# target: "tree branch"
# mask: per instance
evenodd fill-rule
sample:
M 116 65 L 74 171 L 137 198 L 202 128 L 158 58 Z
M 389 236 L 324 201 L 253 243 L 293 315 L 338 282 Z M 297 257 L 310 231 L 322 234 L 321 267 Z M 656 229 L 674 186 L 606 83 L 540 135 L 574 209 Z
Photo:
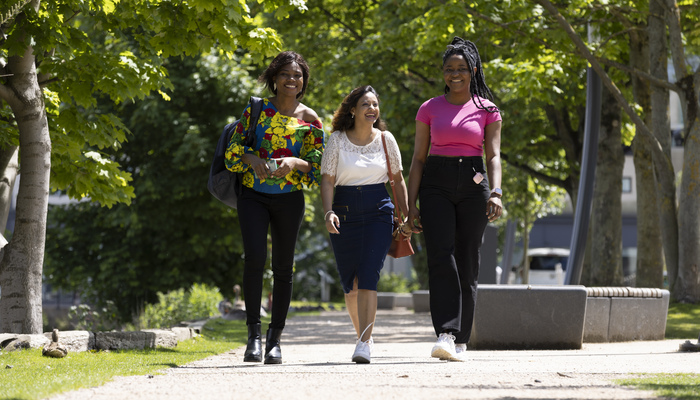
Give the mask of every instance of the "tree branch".
M 326 9 L 324 7 L 320 6 L 320 10 L 329 17 L 347 29 L 352 35 L 355 39 L 361 42 L 362 42 L 362 38 L 360 34 L 359 34 L 350 26 L 338 18 Z
M 538 19 L 538 17 L 533 17 L 525 20 L 521 20 L 515 21 L 508 23 L 502 23 L 496 21 L 490 17 L 480 13 L 474 9 L 467 6 L 466 9 L 467 13 L 473 16 L 500 27 L 507 31 L 515 33 L 530 40 L 534 41 L 539 44 L 548 49 L 551 49 L 551 46 L 546 42 L 542 40 L 532 36 L 530 33 L 521 31 L 521 30 L 511 28 L 511 24 L 518 24 L 522 22 L 527 22 L 533 19 Z
M 654 135 L 641 118 L 632 108 L 619 89 L 607 74 L 600 64 L 587 47 L 581 38 L 553 4 L 548 0 L 531 0 L 540 5 L 552 15 L 559 25 L 570 38 L 580 53 L 591 65 L 593 69 L 599 76 L 603 83 L 613 95 L 618 103 L 624 111 L 634 123 L 640 133 L 647 136 L 652 144 L 651 148 L 655 155 L 660 160 L 667 160 L 668 164 L 670 161 L 664 152 L 661 144 Z
M 525 172 L 526 173 L 531 176 L 549 184 L 560 187 L 568 192 L 570 188 L 566 184 L 566 180 L 558 179 L 551 176 L 543 173 L 530 167 L 529 165 L 517 162 L 513 160 L 509 157 L 507 153 L 501 152 L 501 158 L 510 165 Z
M 655 77 L 647 72 L 634 68 L 628 66 L 605 58 L 601 58 L 600 61 L 604 64 L 618 69 L 629 73 L 637 76 L 649 81 L 653 85 L 671 90 L 679 93 L 682 89 L 676 85 L 672 83 Z
M 435 83 L 435 80 L 424 76 L 418 72 L 410 68 L 408 70 L 409 74 L 410 73 L 417 76 L 418 77 L 423 81 L 426 83 L 431 84 L 431 85 Z

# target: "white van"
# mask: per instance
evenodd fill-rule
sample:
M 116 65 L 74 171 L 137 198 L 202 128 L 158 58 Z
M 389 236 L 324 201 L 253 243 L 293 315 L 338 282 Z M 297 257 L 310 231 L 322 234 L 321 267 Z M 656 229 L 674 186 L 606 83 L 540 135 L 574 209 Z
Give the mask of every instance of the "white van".
M 563 285 L 565 273 L 570 253 L 570 249 L 560 248 L 533 248 L 528 250 L 528 257 L 530 269 L 529 278 L 529 284 L 538 285 Z M 523 283 L 522 271 L 517 272 L 513 283 Z

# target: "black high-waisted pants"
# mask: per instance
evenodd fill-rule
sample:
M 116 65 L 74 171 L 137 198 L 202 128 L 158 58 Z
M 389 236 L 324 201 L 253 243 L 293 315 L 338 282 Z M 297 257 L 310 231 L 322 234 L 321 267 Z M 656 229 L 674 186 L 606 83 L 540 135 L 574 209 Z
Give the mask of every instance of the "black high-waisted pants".
M 271 267 L 273 274 L 273 296 L 270 328 L 279 329 L 284 328 L 292 295 L 294 251 L 305 209 L 305 199 L 302 191 L 280 194 L 266 194 L 244 187 L 238 202 L 238 213 L 244 248 L 244 261 L 243 290 L 247 316 L 246 323 L 250 325 L 260 323 L 260 312 L 264 270 L 267 259 L 268 244 L 267 239 L 268 229 L 270 227 L 272 251 Z
M 432 320 L 436 336 L 443 332 L 451 332 L 456 336 L 455 343 L 468 343 L 471 332 L 476 299 L 477 283 L 480 260 L 480 248 L 487 223 L 486 206 L 490 193 L 482 157 L 449 157 L 429 156 L 423 171 L 419 194 L 421 219 L 426 244 L 429 274 L 430 306 Z M 478 185 L 473 179 L 476 172 L 481 172 L 484 178 Z

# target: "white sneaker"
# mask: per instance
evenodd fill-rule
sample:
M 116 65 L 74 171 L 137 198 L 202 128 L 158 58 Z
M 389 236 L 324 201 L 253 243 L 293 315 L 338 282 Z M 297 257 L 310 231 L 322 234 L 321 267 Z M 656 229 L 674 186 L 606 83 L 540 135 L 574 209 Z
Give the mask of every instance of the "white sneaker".
M 432 357 L 441 359 L 442 360 L 457 361 L 461 361 L 457 356 L 454 342 L 455 336 L 451 334 L 447 333 L 441 333 L 436 343 L 432 349 L 431 354 Z
M 370 363 L 371 359 L 371 353 L 373 346 L 373 339 L 371 338 L 363 343 L 359 338 L 357 341 L 356 347 L 352 357 L 352 361 L 359 364 L 363 364 Z
M 467 361 L 467 348 L 466 344 L 462 343 L 460 344 L 455 344 L 455 349 L 456 355 L 460 362 L 461 361 Z

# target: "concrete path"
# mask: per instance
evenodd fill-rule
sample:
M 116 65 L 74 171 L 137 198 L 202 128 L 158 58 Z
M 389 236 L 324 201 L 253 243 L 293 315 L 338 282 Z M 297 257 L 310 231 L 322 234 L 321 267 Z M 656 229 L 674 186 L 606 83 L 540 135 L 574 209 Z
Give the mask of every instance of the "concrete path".
M 469 361 L 464 363 L 440 361 L 429 357 L 435 338 L 428 313 L 415 314 L 410 311 L 379 311 L 374 332 L 375 346 L 371 364 L 358 365 L 351 362 L 355 335 L 348 317 L 344 312 L 330 312 L 314 317 L 297 317 L 290 319 L 282 337 L 283 365 L 242 362 L 244 347 L 180 367 L 163 370 L 163 375 L 120 377 L 100 387 L 79 390 L 53 397 L 54 400 L 161 399 L 269 399 L 278 400 L 301 399 L 623 399 L 645 399 L 656 398 L 653 393 L 615 385 L 614 380 L 635 374 L 654 373 L 700 373 L 700 353 L 681 353 L 677 351 L 680 340 L 592 344 L 585 343 L 583 350 L 533 351 L 469 351 Z

